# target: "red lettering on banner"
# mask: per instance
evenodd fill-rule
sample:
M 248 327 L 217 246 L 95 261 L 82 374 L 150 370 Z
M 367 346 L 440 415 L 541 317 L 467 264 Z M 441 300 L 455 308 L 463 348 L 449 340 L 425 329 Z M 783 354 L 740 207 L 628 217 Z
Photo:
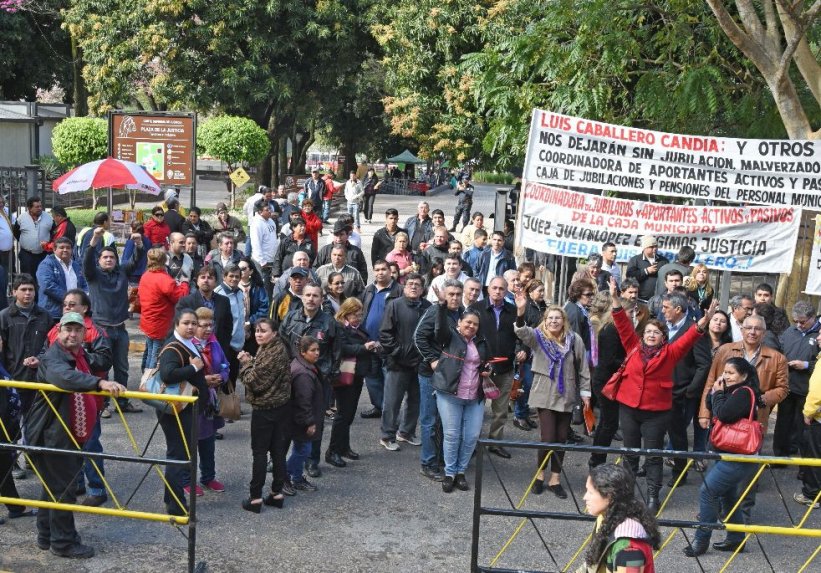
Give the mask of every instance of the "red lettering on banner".
M 569 131 L 571 128 L 570 120 L 566 117 L 542 112 L 540 120 L 540 127 L 555 129 L 559 129 L 565 131 Z
M 578 120 L 576 124 L 576 131 L 581 134 L 604 138 L 608 138 L 651 145 L 655 144 L 655 137 L 653 133 L 649 131 L 593 122 L 589 122 L 585 120 Z
M 711 138 L 692 136 L 686 136 L 670 134 L 664 134 L 661 138 L 661 145 L 670 148 L 687 150 L 692 151 L 696 151 L 719 152 L 719 147 L 717 141 Z

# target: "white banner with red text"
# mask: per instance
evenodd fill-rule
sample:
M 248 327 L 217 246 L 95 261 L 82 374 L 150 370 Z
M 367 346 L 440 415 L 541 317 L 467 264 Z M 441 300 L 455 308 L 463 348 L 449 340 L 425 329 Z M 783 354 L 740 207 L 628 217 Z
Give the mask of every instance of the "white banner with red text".
M 609 124 L 534 108 L 523 179 L 556 185 L 696 199 L 787 206 L 797 206 L 821 210 L 821 140 L 761 140 L 673 134 Z
M 821 295 L 821 215 L 815 216 L 815 226 L 812 249 L 810 259 L 810 265 L 808 271 L 807 284 L 804 293 L 814 295 Z
M 658 239 L 659 252 L 671 261 L 683 245 L 690 245 L 696 252 L 695 263 L 703 263 L 712 269 L 765 273 L 790 272 L 801 218 L 801 209 L 794 207 L 759 206 L 717 207 L 664 204 L 604 197 L 557 188 L 527 181 L 523 186 L 520 226 L 516 231 L 523 247 L 550 254 L 583 258 L 599 251 L 605 242 L 616 244 L 620 263 L 641 252 L 641 236 L 652 235 Z

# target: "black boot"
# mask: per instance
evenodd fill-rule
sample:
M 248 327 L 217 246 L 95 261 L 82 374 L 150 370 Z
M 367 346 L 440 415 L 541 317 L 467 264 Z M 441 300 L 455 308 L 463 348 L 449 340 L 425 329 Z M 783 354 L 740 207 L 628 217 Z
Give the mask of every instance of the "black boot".
M 709 545 L 709 540 L 702 541 L 697 539 L 694 539 L 693 543 L 684 548 L 683 552 L 686 556 L 691 557 L 697 557 L 706 553 L 708 549 Z
M 659 494 L 658 489 L 654 487 L 648 487 L 647 492 L 647 507 L 650 512 L 654 514 L 657 512 L 660 507 Z

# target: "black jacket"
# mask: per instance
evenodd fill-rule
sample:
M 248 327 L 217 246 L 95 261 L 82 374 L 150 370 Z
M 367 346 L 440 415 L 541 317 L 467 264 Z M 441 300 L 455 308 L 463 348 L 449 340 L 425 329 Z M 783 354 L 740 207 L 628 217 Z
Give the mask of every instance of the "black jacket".
M 704 386 L 711 368 L 714 355 L 712 344 L 712 337 L 708 334 L 704 334 L 696 343 L 693 347 L 692 353 L 695 363 L 695 370 L 691 381 L 686 391 L 686 396 L 689 398 L 702 397 Z M 732 341 L 731 337 L 728 342 Z
M 810 377 L 815 367 L 819 350 L 818 343 L 819 331 L 821 324 L 817 320 L 807 333 L 803 333 L 795 326 L 791 326 L 780 335 L 780 343 L 787 361 L 798 360 L 808 362 L 810 368 L 802 370 L 789 368 L 789 389 L 791 394 L 806 396 L 808 392 Z
M 575 302 L 568 300 L 564 306 L 564 310 L 568 318 L 570 329 L 575 333 L 579 335 L 585 345 L 585 350 L 589 352 L 591 348 L 591 338 L 589 318 L 584 314 L 578 304 Z
M 311 240 L 306 235 L 300 244 L 294 240 L 292 234 L 281 239 L 278 246 L 273 262 L 272 271 L 272 276 L 278 277 L 282 275 L 283 271 L 293 267 L 293 255 L 297 252 L 301 251 L 307 253 L 311 263 L 316 257 L 316 249 Z
M 349 242 L 344 246 L 347 250 L 347 263 L 357 269 L 362 277 L 363 283 L 367 284 L 368 280 L 368 272 L 367 263 L 363 251 L 358 247 Z M 322 247 L 313 263 L 313 268 L 318 268 L 323 265 L 331 263 L 331 252 L 335 244 L 331 243 Z
M 194 356 L 188 348 L 177 340 L 173 333 L 162 346 L 158 359 L 158 365 L 160 378 L 165 385 L 174 385 L 186 382 L 196 387 L 199 399 L 198 404 L 201 412 L 207 403 L 209 398 L 208 387 L 205 378 L 205 368 L 201 368 L 198 372 L 190 363 L 190 359 Z M 169 344 L 172 348 L 166 348 Z M 180 350 L 177 353 L 174 349 Z
M 164 221 L 168 226 L 171 232 L 183 232 L 183 224 L 186 220 L 177 210 L 169 209 L 165 212 Z
M 367 285 L 363 293 L 361 298 L 363 305 L 363 317 L 367 317 L 377 288 L 374 282 L 368 285 Z M 403 289 L 402 285 L 393 280 L 389 287 L 387 287 L 389 291 L 386 297 L 386 305 L 388 299 L 401 297 L 403 293 Z
M 303 361 L 300 356 L 291 361 L 292 412 L 292 428 L 291 435 L 292 439 L 300 441 L 315 441 L 321 439 L 323 429 L 325 405 L 323 386 L 316 368 Z M 306 429 L 312 425 L 316 425 L 316 433 L 312 436 L 307 436 Z
M 437 313 L 437 321 L 435 333 L 435 341 L 445 354 L 449 355 L 439 360 L 431 381 L 432 386 L 435 390 L 451 394 L 457 393 L 464 358 L 467 348 L 467 343 L 464 338 L 455 327 L 449 324 L 448 313 L 441 311 Z M 480 333 L 473 339 L 482 363 L 486 362 L 492 355 L 489 345 Z M 479 391 L 479 397 L 484 398 L 480 382 Z
M 612 375 L 617 371 L 626 357 L 626 353 L 614 323 L 610 322 L 602 327 L 598 334 L 598 363 L 592 371 L 591 384 L 592 388 L 600 392 L 609 380 Z
M 58 343 L 54 343 L 41 357 L 37 375 L 37 381 L 49 383 L 63 389 L 78 392 L 92 391 L 97 389 L 100 377 L 76 370 L 76 362 L 73 356 Z M 25 417 L 26 438 L 28 445 L 71 449 L 75 448 L 70 438 L 41 393 L 37 392 Z M 46 394 L 68 427 L 70 423 L 70 407 L 72 394 L 60 392 L 47 392 Z
M 414 334 L 415 328 L 431 303 L 424 299 L 413 301 L 404 296 L 388 300 L 386 306 L 380 329 L 380 342 L 386 362 L 386 367 L 390 370 L 411 370 L 416 371 L 421 360 L 421 356 L 417 350 L 414 340 Z
M 214 319 L 214 333 L 220 345 L 224 349 L 229 349 L 233 331 L 233 317 L 231 309 L 230 302 L 227 297 L 217 293 L 213 293 L 211 300 L 213 305 Z M 201 307 L 205 307 L 204 298 L 199 290 L 182 298 L 177 302 L 176 309 L 180 309 L 187 308 L 195 310 Z
M 425 312 L 414 332 L 414 343 L 421 357 L 418 369 L 420 375 L 429 377 L 433 375 L 433 371 L 430 365 L 432 362 L 440 359 L 442 350 L 435 337 L 436 326 L 440 318 L 440 313 L 444 313 L 447 319 L 449 327 L 456 327 L 457 321 L 453 313 L 448 311 L 446 305 L 438 304 L 432 304 Z M 456 312 L 456 317 L 461 317 L 465 309 L 461 305 Z
M 377 260 L 383 259 L 394 249 L 395 243 L 395 235 L 399 232 L 407 232 L 401 228 L 397 228 L 397 231 L 393 235 L 389 234 L 385 227 L 382 227 L 375 232 L 371 244 L 371 265 L 373 266 Z
M 691 384 L 697 371 L 697 367 L 693 348 L 678 360 L 672 372 L 673 386 L 673 395 L 674 399 L 684 398 L 688 391 L 692 392 Z M 696 327 L 696 322 L 689 313 L 684 324 L 668 342 L 671 343 L 678 339 L 688 330 Z
M 320 310 L 309 322 L 305 316 L 304 307 L 288 313 L 279 325 L 278 333 L 285 343 L 291 357 L 294 358 L 299 355 L 297 348 L 300 338 L 305 335 L 309 335 L 319 340 L 320 352 L 320 357 L 316 365 L 325 382 L 329 383 L 338 370 L 340 360 L 341 342 L 339 334 L 339 325 L 332 316 Z
M 36 369 L 23 366 L 22 362 L 25 358 L 38 355 L 45 344 L 46 337 L 54 322 L 46 310 L 34 304 L 28 317 L 22 313 L 14 301 L 11 301 L 8 307 L 0 312 L 0 339 L 2 339 L 2 353 L 5 367 L 14 380 L 34 381 L 37 373 Z
M 505 301 L 499 317 L 499 325 L 497 329 L 495 312 L 487 298 L 474 304 L 472 308 L 478 312 L 480 316 L 479 334 L 485 339 L 493 358 L 500 357 L 508 358 L 508 360 L 494 364 L 494 373 L 506 373 L 513 369 L 513 365 L 518 343 L 518 339 L 514 333 L 517 311 L 515 306 Z
M 626 277 L 636 279 L 639 283 L 639 298 L 644 301 L 648 301 L 655 295 L 658 273 L 651 275 L 646 274 L 645 269 L 651 266 L 642 253 L 632 257 L 629 261 L 626 270 Z M 657 254 L 655 260 L 659 269 L 670 261 L 664 257 Z
M 207 248 L 205 249 L 210 249 L 210 245 L 215 233 L 212 227 L 205 220 L 201 219 L 198 224 L 199 229 L 196 229 L 192 223 L 186 218 L 181 225 L 181 231 L 184 235 L 193 234 L 196 236 L 198 244 Z
M 368 335 L 361 327 L 355 328 L 342 324 L 338 324 L 340 340 L 340 349 L 342 359 L 351 358 L 356 358 L 355 376 L 370 376 L 377 366 L 377 354 L 366 349 L 365 343 L 369 341 Z

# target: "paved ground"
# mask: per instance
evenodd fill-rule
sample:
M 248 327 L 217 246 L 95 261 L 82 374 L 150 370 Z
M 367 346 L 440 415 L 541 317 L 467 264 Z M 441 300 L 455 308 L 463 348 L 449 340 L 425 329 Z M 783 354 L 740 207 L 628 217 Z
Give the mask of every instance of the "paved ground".
M 341 470 L 322 464 L 324 475 L 316 480 L 320 491 L 287 499 L 285 509 L 264 508 L 261 516 L 248 513 L 239 508 L 250 478 L 249 415 L 239 421 L 225 428 L 225 439 L 217 444 L 217 476 L 228 486 L 225 494 L 208 493 L 198 501 L 198 560 L 207 562 L 209 572 L 247 572 L 261 569 L 301 572 L 463 572 L 469 569 L 473 492 L 444 494 L 439 486 L 419 476 L 418 449 L 407 445 L 398 452 L 387 452 L 377 444 L 379 421 L 357 419 L 352 429 L 352 444 L 363 458 Z M 36 549 L 33 519 L 20 519 L 0 526 L 0 570 L 23 572 L 183 571 L 186 564 L 186 541 L 174 528 L 163 524 L 77 514 L 77 525 L 84 541 L 97 547 L 96 559 L 72 563 Z M 531 524 L 527 524 L 496 565 L 518 570 L 560 571 L 590 532 L 590 525 L 564 521 L 544 521 L 537 525 L 558 565 L 549 557 Z M 790 499 L 796 488 L 793 469 L 776 473 L 785 502 L 781 501 L 771 476 L 765 476 L 755 515 L 762 523 L 788 525 L 785 505 L 796 519 L 801 508 Z M 587 455 L 569 455 L 566 464 L 574 499 L 560 501 L 550 494 L 528 497 L 524 508 L 571 511 L 582 505 Z M 813 540 L 765 538 L 761 540 L 776 572 L 795 571 L 818 545 Z M 493 459 L 514 502 L 523 494 L 535 465 L 532 451 L 516 451 L 512 460 Z M 515 518 L 489 517 L 482 519 L 480 563 L 488 564 L 519 523 Z M 679 532 L 659 557 L 657 570 L 679 572 L 700 571 L 694 562 L 680 555 L 685 540 Z M 145 471 L 128 465 L 111 463 L 106 471 L 118 496 L 127 500 Z M 699 476 L 674 495 L 668 516 L 690 520 L 695 516 Z M 160 480 L 151 474 L 128 507 L 150 511 L 162 511 Z M 121 423 L 114 417 L 104 422 L 103 443 L 110 452 L 130 453 Z M 761 549 L 757 544 L 731 564 L 727 571 L 770 571 Z M 509 507 L 492 467 L 485 463 L 485 506 Z M 126 417 L 142 447 L 154 428 L 155 417 L 148 411 Z M 413 212 L 417 197 L 378 197 L 376 212 L 390 205 L 398 208 L 403 218 Z M 439 193 L 430 198 L 431 206 L 445 209 L 449 219 L 454 202 L 451 193 Z M 712 551 L 702 560 L 703 571 L 719 571 L 725 556 Z M 492 187 L 479 187 L 475 207 L 487 211 L 492 203 Z M 24 496 L 38 495 L 37 483 L 31 478 L 18 483 Z M 536 432 L 524 433 L 509 425 L 506 436 L 515 439 L 537 439 Z M 149 454 L 164 455 L 161 435 L 149 449 Z M 138 380 L 138 355 L 131 356 L 133 382 Z M 805 526 L 821 528 L 821 520 L 816 512 Z M 363 228 L 365 244 L 378 226 Z M 821 571 L 820 560 L 806 571 Z M 216 192 L 206 200 L 215 202 L 222 199 Z M 467 475 L 472 484 L 475 477 L 472 466 Z M 367 407 L 367 396 L 363 396 L 359 409 Z

